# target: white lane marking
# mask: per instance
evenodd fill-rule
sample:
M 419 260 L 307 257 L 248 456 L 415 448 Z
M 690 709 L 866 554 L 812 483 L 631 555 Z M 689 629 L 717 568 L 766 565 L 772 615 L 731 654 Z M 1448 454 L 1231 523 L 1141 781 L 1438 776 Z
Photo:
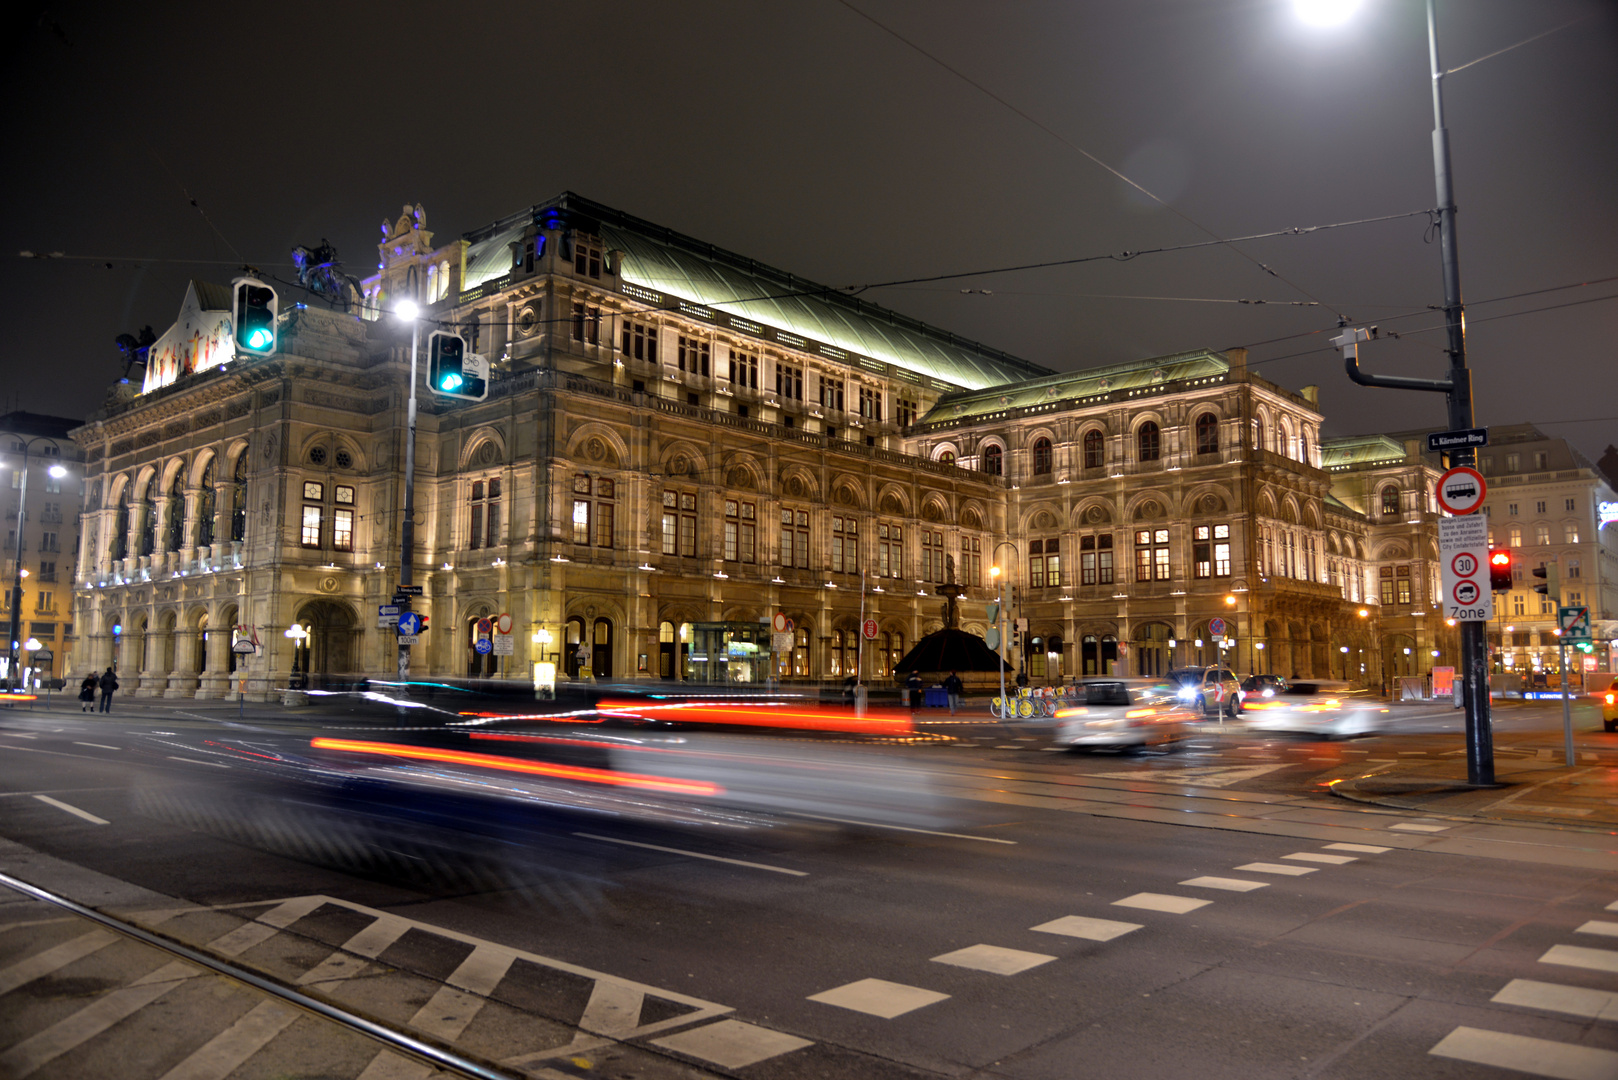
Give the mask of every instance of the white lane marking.
M 1438 832 L 1447 831 L 1451 826 L 1444 826 L 1414 823 L 1400 823 L 1390 826 L 1390 829 L 1417 832 Z
M 1095 941 L 1108 941 L 1144 927 L 1140 924 L 1078 916 L 1067 916 L 1031 928 L 1032 931 L 1049 933 Z
M 0 734 L 9 737 L 32 739 L 37 739 L 38 737 L 34 735 L 28 734 L 8 732 L 0 732 Z
M 1608 936 L 1618 936 L 1618 922 L 1598 920 L 1590 920 L 1577 928 L 1576 932 Z
M 1540 962 L 1608 972 L 1618 972 L 1618 952 L 1608 950 L 1566 945 L 1555 945 L 1539 958 Z
M 807 1000 L 851 1010 L 886 1019 L 890 1019 L 949 998 L 949 994 L 874 978 L 867 978 L 809 996 Z
M 1433 1055 L 1565 1080 L 1607 1080 L 1618 1075 L 1618 1052 L 1462 1026 L 1458 1027 L 1428 1052 Z
M 108 825 L 109 821 L 67 803 L 42 794 L 32 796 L 37 800 L 69 813 L 95 824 Z
M 224 768 L 229 768 L 229 766 L 220 763 L 182 757 L 172 755 L 168 755 L 168 759 L 178 761 Z
M 116 751 L 122 749 L 119 747 L 88 742 L 82 742 L 74 741 L 74 745 L 98 748 Z
M 381 1050 L 355 1080 L 425 1080 L 434 1070 L 424 1063 L 389 1050 Z
M 1580 1016 L 1593 1019 L 1618 1020 L 1618 993 L 1522 979 L 1514 979 L 1490 999 L 1493 1003 L 1513 1005 Z
M 490 944 L 476 948 L 410 1020 L 409 1025 L 445 1042 L 455 1041 L 481 1010 L 516 958 L 514 951 Z M 357 1080 L 423 1080 L 433 1072 L 431 1067 L 388 1050 L 380 1050 Z M 636 1016 L 640 1006 L 640 996 L 636 994 L 634 1006 Z
M 0 1075 L 17 1078 L 26 1077 L 50 1062 L 82 1045 L 174 989 L 184 981 L 201 973 L 200 969 L 177 961 L 170 963 L 133 984 L 99 997 L 92 1003 L 6 1050 L 0 1057 Z
M 1331 865 L 1341 865 L 1357 861 L 1356 857 L 1307 852 L 1299 852 L 1282 856 L 1282 858 L 1300 861 L 1315 862 Z
M 208 943 L 207 949 L 224 956 L 234 957 L 263 942 L 321 906 L 325 898 L 317 895 L 288 900 L 261 914 L 254 919 Z
M 1187 913 L 1212 903 L 1208 900 L 1154 893 L 1144 892 L 1113 902 L 1113 906 L 1122 906 L 1178 914 Z
M 573 836 L 602 842 L 652 850 L 716 862 L 796 876 L 810 876 L 807 872 L 753 862 L 722 857 L 675 848 L 638 842 L 605 837 L 576 831 Z
M 274 999 L 261 1001 L 231 1026 L 216 1036 L 162 1076 L 161 1080 L 223 1080 L 303 1014 L 301 1009 Z
M 1256 862 L 1234 867 L 1235 870 L 1245 872 L 1269 873 L 1298 876 L 1316 872 L 1317 868 L 1296 866 L 1272 863 Z
M 6 994 L 34 980 L 50 974 L 121 939 L 109 930 L 95 929 L 77 937 L 36 954 L 0 970 L 0 995 Z
M 1369 854 L 1379 854 L 1389 852 L 1391 848 L 1383 846 L 1349 843 L 1334 843 L 1326 845 L 1326 850 L 1336 850 L 1351 851 Z
M 1183 886 L 1211 888 L 1229 891 L 1245 892 L 1267 887 L 1268 882 L 1258 882 L 1240 879 L 1210 876 L 1204 876 L 1178 882 Z
M 811 1045 L 811 1041 L 731 1019 L 726 1020 L 651 1041 L 657 1045 L 728 1068 L 736 1069 Z
M 1614 901 L 1605 906 L 1604 910 L 1613 911 L 1618 911 L 1618 901 Z
M 945 837 L 995 843 L 1006 845 L 1016 845 L 1018 841 L 927 829 L 838 817 L 798 812 L 788 812 L 790 816 L 825 821 Z
M 1002 975 L 1016 974 L 1054 960 L 1054 956 L 984 944 L 978 944 L 930 958 L 934 962 Z
M 1276 770 L 1292 767 L 1290 763 L 1240 766 L 1190 766 L 1155 770 L 1149 775 L 1136 772 L 1118 772 L 1089 774 L 1097 778 L 1124 780 L 1157 784 L 1221 788 L 1240 782 L 1257 778 Z

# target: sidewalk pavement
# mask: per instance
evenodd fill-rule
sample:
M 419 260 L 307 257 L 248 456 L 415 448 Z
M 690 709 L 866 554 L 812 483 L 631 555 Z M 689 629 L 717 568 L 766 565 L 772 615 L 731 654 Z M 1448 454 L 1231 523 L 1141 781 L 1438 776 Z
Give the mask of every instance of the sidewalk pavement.
M 1447 760 L 1400 763 L 1332 784 L 1334 795 L 1353 801 L 1437 816 L 1513 822 L 1534 822 L 1618 832 L 1618 768 L 1593 763 L 1594 754 L 1575 746 L 1578 764 L 1567 766 L 1563 748 L 1539 751 L 1539 758 L 1495 757 L 1495 784 L 1489 788 L 1469 785 L 1467 763 L 1462 755 Z

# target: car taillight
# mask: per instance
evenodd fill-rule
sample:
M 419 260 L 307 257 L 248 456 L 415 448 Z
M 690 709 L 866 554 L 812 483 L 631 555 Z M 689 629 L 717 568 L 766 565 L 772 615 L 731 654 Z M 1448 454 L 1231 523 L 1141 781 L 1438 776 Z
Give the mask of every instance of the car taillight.
M 1605 698 L 1606 704 L 1611 705 L 1615 704 L 1615 694 L 1611 693 L 1608 693 Z

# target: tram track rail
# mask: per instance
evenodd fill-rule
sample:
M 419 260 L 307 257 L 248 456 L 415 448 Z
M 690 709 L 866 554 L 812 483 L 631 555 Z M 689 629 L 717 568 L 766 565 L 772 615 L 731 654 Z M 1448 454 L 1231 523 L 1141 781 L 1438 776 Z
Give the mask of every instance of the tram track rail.
M 0 871 L 0 885 L 93 922 L 126 937 L 268 995 L 370 1039 L 389 1050 L 414 1058 L 422 1063 L 477 1080 L 532 1080 L 532 1073 L 507 1069 L 466 1056 L 458 1051 L 406 1033 L 252 971 L 90 907 Z

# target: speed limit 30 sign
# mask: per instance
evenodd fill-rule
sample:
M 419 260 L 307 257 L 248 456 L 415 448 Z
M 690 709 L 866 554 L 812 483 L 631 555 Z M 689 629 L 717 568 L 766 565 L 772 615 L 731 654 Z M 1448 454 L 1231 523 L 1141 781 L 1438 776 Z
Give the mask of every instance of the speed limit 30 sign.
M 1487 518 L 1472 513 L 1467 516 L 1442 518 L 1439 522 L 1439 537 L 1442 603 L 1447 618 L 1463 621 L 1486 621 L 1491 615 L 1487 573 Z

